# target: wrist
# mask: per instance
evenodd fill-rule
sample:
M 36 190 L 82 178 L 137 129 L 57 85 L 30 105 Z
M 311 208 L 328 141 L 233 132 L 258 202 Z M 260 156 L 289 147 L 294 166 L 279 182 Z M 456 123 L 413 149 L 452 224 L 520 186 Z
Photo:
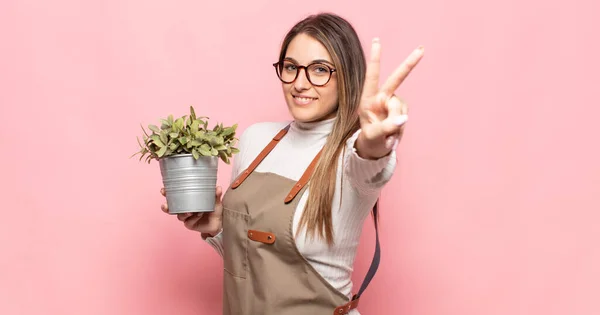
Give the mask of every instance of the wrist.
M 201 232 L 201 237 L 204 239 L 211 238 L 217 236 L 220 232 L 221 234 L 222 229 L 220 229 L 215 231 L 209 232 Z
M 213 237 L 219 234 L 222 230 L 222 224 L 221 220 L 217 220 L 216 219 L 217 223 L 213 225 L 211 225 L 215 227 L 211 229 L 201 233 L 204 238 L 207 237 Z
M 386 147 L 386 141 L 367 140 L 362 131 L 358 136 L 354 144 L 354 150 L 358 156 L 364 159 L 371 160 L 376 160 L 381 158 L 390 154 L 391 150 L 390 148 Z

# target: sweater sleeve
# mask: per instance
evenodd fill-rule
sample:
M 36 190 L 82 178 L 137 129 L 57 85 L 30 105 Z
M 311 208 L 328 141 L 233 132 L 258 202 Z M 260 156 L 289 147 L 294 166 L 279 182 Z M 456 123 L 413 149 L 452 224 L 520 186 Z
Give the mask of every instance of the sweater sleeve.
M 375 160 L 364 159 L 359 156 L 355 148 L 355 143 L 361 131 L 360 129 L 347 140 L 346 145 L 345 163 L 344 172 L 350 182 L 360 193 L 369 194 L 376 193 L 391 179 L 396 167 L 396 153 L 394 149 L 387 155 Z

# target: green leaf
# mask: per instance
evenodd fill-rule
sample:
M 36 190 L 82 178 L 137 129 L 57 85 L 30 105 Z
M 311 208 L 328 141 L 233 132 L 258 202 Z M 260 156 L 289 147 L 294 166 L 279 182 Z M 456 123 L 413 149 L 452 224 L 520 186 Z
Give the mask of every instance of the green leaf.
M 198 149 L 201 154 L 205 156 L 211 156 L 211 147 L 207 144 L 202 144 Z
M 174 124 L 177 128 L 177 130 L 182 130 L 184 127 L 184 122 L 182 118 L 178 118 L 175 122 Z
M 200 153 L 201 154 L 204 156 L 211 156 L 211 154 L 210 150 L 205 150 L 201 148 L 198 149 L 198 150 Z
M 204 141 L 208 141 L 209 139 L 208 135 L 203 131 L 200 131 L 195 134 L 196 138 Z
M 193 106 L 190 106 L 190 117 L 192 120 L 196 120 L 196 114 L 194 109 Z
M 187 143 L 188 142 L 188 138 L 184 136 L 185 137 L 182 137 L 178 138 L 179 142 L 183 145 Z
M 165 146 L 165 144 L 163 143 L 158 135 L 152 135 L 151 138 L 154 144 L 161 148 Z
M 164 119 L 161 119 L 161 129 L 169 129 L 171 127 L 171 123 L 168 123 L 170 122 Z
M 234 147 L 231 147 L 231 152 L 234 154 L 236 154 L 240 152 L 240 150 Z
M 219 145 L 214 147 L 215 149 L 221 151 L 221 150 L 225 150 L 228 148 L 224 145 Z
M 168 122 L 171 126 L 173 123 L 173 115 L 169 115 L 167 119 Z
M 214 156 L 218 155 L 219 151 L 214 148 L 211 149 L 211 154 Z
M 200 156 L 199 152 L 198 152 L 195 148 L 192 152 L 193 157 L 196 159 L 198 159 Z
M 180 133 L 173 132 L 168 135 L 172 138 L 178 138 L 179 134 Z
M 200 122 L 199 120 L 194 120 L 190 127 L 191 134 L 192 133 L 194 134 L 197 133 L 199 128 Z
M 148 126 L 148 128 L 152 131 L 156 133 L 160 133 L 160 132 L 157 126 L 151 124 L 151 125 Z
M 210 136 L 209 139 L 209 143 L 213 146 L 220 144 L 219 141 L 220 140 L 221 140 L 221 145 L 222 143 L 222 139 L 219 139 L 217 136 Z
M 222 134 L 220 135 L 224 136 L 228 136 L 231 135 L 235 133 L 235 128 L 233 127 L 228 127 L 230 128 L 225 128 Z
M 221 159 L 222 160 L 227 164 L 229 164 L 230 163 L 229 158 L 224 152 L 220 151 L 219 154 L 219 155 Z
M 160 138 L 163 143 L 168 143 L 169 141 L 167 135 L 167 131 L 163 130 L 160 133 Z
M 165 153 L 167 149 L 166 145 L 165 147 L 164 145 L 157 153 L 158 157 L 162 157 Z
M 198 140 L 193 140 L 189 143 L 192 143 L 190 144 L 194 146 L 198 146 L 202 145 L 202 142 Z

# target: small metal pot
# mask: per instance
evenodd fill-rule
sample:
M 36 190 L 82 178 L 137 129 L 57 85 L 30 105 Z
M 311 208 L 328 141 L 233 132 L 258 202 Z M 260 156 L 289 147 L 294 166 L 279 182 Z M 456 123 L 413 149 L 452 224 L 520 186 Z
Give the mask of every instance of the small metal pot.
M 210 212 L 214 211 L 217 178 L 218 160 L 218 156 L 212 157 L 201 156 L 197 160 L 190 154 L 179 154 L 159 159 L 159 164 L 166 196 L 169 212 L 171 214 L 197 212 Z

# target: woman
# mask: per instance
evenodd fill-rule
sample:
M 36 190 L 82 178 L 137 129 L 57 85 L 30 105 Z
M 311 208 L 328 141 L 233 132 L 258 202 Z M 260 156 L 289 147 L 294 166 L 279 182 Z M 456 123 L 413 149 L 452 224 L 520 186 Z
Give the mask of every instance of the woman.
M 358 296 L 352 296 L 351 272 L 363 223 L 376 202 L 381 188 L 390 180 L 395 168 L 395 148 L 402 134 L 408 108 L 393 93 L 422 57 L 423 48 L 416 49 L 380 88 L 378 84 L 380 45 L 376 38 L 373 42 L 368 69 L 357 33 L 345 19 L 332 14 L 320 14 L 306 18 L 295 25 L 284 39 L 278 61 L 273 65 L 281 82 L 285 101 L 294 120 L 290 123 L 257 123 L 247 128 L 239 139 L 239 152 L 234 161 L 231 186 L 221 201 L 221 188 L 217 187 L 215 211 L 210 213 L 182 214 L 177 215 L 187 228 L 196 231 L 221 254 L 224 260 L 224 314 L 357 314 Z M 167 204 L 162 204 L 163 211 L 168 212 Z

